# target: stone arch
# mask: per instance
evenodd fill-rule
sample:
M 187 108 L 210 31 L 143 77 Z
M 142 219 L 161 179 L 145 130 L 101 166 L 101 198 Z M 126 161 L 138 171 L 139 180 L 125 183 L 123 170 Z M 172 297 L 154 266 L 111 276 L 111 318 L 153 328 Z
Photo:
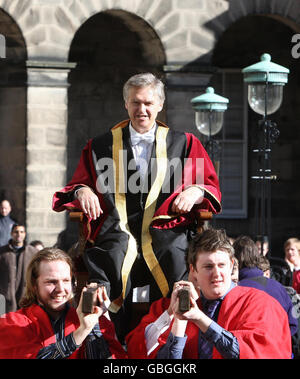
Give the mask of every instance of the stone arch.
M 236 68 L 240 69 L 259 61 L 261 54 L 266 52 L 271 54 L 273 61 L 290 69 L 289 81 L 285 87 L 282 106 L 277 112 L 270 116 L 271 120 L 277 123 L 280 133 L 279 139 L 272 146 L 272 161 L 273 173 L 277 175 L 278 180 L 272 183 L 272 239 L 274 256 L 281 255 L 283 243 L 287 236 L 293 234 L 297 235 L 300 225 L 299 219 L 300 212 L 295 206 L 299 201 L 298 192 L 293 190 L 300 185 L 298 175 L 299 159 L 296 146 L 300 143 L 300 134 L 298 126 L 298 120 L 300 116 L 300 92 L 299 88 L 300 73 L 298 60 L 293 58 L 291 52 L 291 38 L 295 31 L 296 26 L 291 24 L 291 19 L 280 16 L 257 14 L 242 17 L 228 27 L 220 37 L 215 46 L 211 61 L 213 66 L 223 68 Z M 254 207 L 255 187 L 253 181 L 249 181 L 249 214 L 247 220 L 222 220 L 222 225 L 233 230 L 238 234 L 250 233 L 248 228 L 254 223 Z M 257 159 L 251 153 L 256 141 L 259 116 L 249 109 L 248 114 L 249 148 L 249 160 L 248 177 L 253 174 Z M 282 207 L 283 198 L 285 199 Z
M 29 60 L 40 60 L 47 59 L 51 61 L 67 61 L 71 43 L 76 32 L 88 19 L 100 12 L 116 10 L 134 14 L 144 20 L 158 35 L 164 48 L 167 63 L 181 62 L 190 61 L 203 52 L 203 46 L 198 46 L 193 33 L 199 26 L 203 17 L 207 13 L 208 5 L 217 0 L 202 1 L 188 0 L 184 2 L 169 0 L 89 0 L 63 0 L 52 5 L 36 3 L 31 0 L 25 0 L 21 3 L 17 0 L 12 1 L 0 0 L 0 5 L 17 20 L 23 32 L 27 47 Z M 210 44 L 211 37 L 207 36 L 209 41 L 205 40 L 205 44 Z
M 228 9 L 217 17 L 215 19 L 212 16 L 208 24 L 214 31 L 216 35 L 217 40 L 221 34 L 233 24 L 241 18 L 251 15 L 259 15 L 277 18 L 282 22 L 288 25 L 292 28 L 297 31 L 299 30 L 299 17 L 297 16 L 299 13 L 299 4 L 297 0 L 292 0 L 287 3 L 280 0 L 261 1 L 251 0 L 228 0 Z
M 67 57 L 73 36 L 81 26 L 84 23 L 91 17 L 100 12 L 111 11 L 121 11 L 133 14 L 137 16 L 150 26 L 157 34 L 160 39 L 165 52 L 166 60 L 167 64 L 182 62 L 191 60 L 202 52 L 203 48 L 193 43 L 190 28 L 195 29 L 206 10 L 206 6 L 205 1 L 201 2 L 197 1 L 190 1 L 185 4 L 181 2 L 175 2 L 171 0 L 137 0 L 133 1 L 119 0 L 99 0 L 89 1 L 71 0 L 59 5 L 55 12 L 56 25 L 51 32 L 49 38 L 56 38 L 57 44 L 61 51 L 65 50 L 65 56 Z M 187 12 L 186 16 L 182 18 L 182 12 Z M 195 10 L 199 10 L 199 16 L 195 14 Z
M 16 218 L 18 222 L 25 223 L 25 218 L 26 169 L 26 130 L 27 120 L 26 115 L 27 101 L 26 80 L 27 82 L 26 65 L 27 53 L 25 41 L 22 33 L 18 25 L 12 17 L 0 7 L 0 34 L 5 35 L 6 47 L 6 58 L 0 59 L 0 198 L 6 198 L 11 201 L 13 210 L 12 216 Z
M 56 23 L 55 27 L 53 27 L 53 38 L 56 38 L 57 42 L 61 49 L 65 51 L 65 59 L 69 54 L 69 50 L 73 37 L 85 22 L 98 13 L 110 11 L 121 11 L 134 14 L 142 19 L 147 23 L 155 30 L 155 23 L 160 21 L 167 14 L 173 9 L 173 3 L 160 0 L 144 1 L 135 1 L 111 0 L 91 1 L 70 0 L 70 1 L 62 3 L 56 8 L 54 16 Z M 61 37 L 60 41 L 54 36 L 61 33 Z
M 194 47 L 197 47 L 200 54 L 189 63 L 192 64 L 210 64 L 213 52 L 217 43 L 221 37 L 223 33 L 239 20 L 244 17 L 249 16 L 263 16 L 274 19 L 288 26 L 296 32 L 300 32 L 299 13 L 299 2 L 296 0 L 292 0 L 288 2 L 283 2 L 279 0 L 262 1 L 250 0 L 213 0 L 206 3 L 206 13 L 199 22 L 199 27 L 191 30 L 189 39 Z
M 291 40 L 294 31 L 282 17 L 272 17 L 272 15 L 255 15 L 251 14 L 240 18 L 230 25 L 220 36 L 214 47 L 211 62 L 213 66 L 221 67 L 242 68 L 259 60 L 261 54 L 268 52 L 272 55 L 272 59 L 283 65 L 290 65 L 294 61 L 290 52 L 292 47 Z

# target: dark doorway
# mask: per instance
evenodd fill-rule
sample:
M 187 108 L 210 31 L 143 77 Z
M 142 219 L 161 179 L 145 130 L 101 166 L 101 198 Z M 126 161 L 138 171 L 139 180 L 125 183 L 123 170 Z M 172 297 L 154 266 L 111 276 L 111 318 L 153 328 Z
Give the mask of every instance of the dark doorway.
M 12 208 L 12 217 L 21 223 L 25 223 L 25 203 L 26 181 L 26 130 L 27 121 L 26 117 L 27 107 L 27 78 L 26 67 L 27 53 L 24 39 L 18 26 L 12 18 L 0 8 L 0 33 L 5 37 L 6 43 L 6 58 L 0 59 L 0 200 L 6 198 L 11 202 Z

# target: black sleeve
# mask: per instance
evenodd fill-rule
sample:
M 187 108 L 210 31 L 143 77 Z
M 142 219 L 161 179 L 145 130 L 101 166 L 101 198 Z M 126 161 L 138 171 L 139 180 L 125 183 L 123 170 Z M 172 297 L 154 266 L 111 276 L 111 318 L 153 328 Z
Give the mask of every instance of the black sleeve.
M 48 346 L 41 349 L 38 354 L 36 358 L 37 359 L 62 359 L 66 358 L 72 354 L 79 346 L 75 342 L 73 337 L 73 333 L 70 333 L 69 335 L 63 338 L 55 343 L 51 344 Z
M 85 348 L 86 358 L 89 359 L 110 359 L 111 357 L 111 352 L 110 352 L 108 343 L 105 339 L 100 330 L 99 324 L 97 323 L 90 334 L 87 337 L 85 341 Z

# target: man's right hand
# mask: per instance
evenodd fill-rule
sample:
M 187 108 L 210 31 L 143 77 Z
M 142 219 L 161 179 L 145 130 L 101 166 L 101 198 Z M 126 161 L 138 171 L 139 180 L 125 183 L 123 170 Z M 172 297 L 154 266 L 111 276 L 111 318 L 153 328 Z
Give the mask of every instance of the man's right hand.
M 99 200 L 97 196 L 95 194 L 89 187 L 85 186 L 83 187 L 82 187 L 76 191 L 76 196 L 80 203 L 82 209 L 85 214 L 94 220 L 96 220 L 103 212 L 100 206 Z
M 93 306 L 93 312 L 87 314 L 82 312 L 82 304 L 83 292 L 88 289 L 84 287 L 81 294 L 80 300 L 78 306 L 76 310 L 80 324 L 78 328 L 73 332 L 73 337 L 75 341 L 76 345 L 81 345 L 87 336 L 92 330 L 93 328 L 99 320 L 100 317 L 107 312 L 110 302 L 108 295 L 107 295 L 105 287 L 101 287 L 97 288 L 97 295 L 99 303 L 99 306 Z
M 170 304 L 168 310 L 169 315 L 175 314 L 177 312 L 178 308 L 178 292 L 182 289 L 187 286 L 190 288 L 190 294 L 192 298 L 196 301 L 199 297 L 199 295 L 196 290 L 192 282 L 182 280 L 174 283 L 173 290 L 171 295 L 171 299 Z

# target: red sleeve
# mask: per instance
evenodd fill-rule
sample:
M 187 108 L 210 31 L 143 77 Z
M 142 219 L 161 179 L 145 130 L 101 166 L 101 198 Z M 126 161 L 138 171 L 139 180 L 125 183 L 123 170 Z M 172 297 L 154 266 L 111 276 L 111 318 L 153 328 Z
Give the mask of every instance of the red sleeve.
M 37 325 L 24 314 L 15 312 L 10 312 L 0 317 L 0 359 L 34 359 L 37 355 L 39 351 L 43 346 L 40 336 L 40 332 L 37 328 Z
M 298 271 L 294 271 L 293 275 L 293 279 L 292 286 L 299 295 L 300 293 L 300 270 L 296 270 Z
M 126 337 L 127 350 L 128 354 L 128 358 L 133 359 L 154 359 L 160 347 L 166 343 L 171 327 L 161 335 L 158 341 L 159 345 L 148 357 L 147 352 L 145 336 L 145 328 L 150 324 L 157 320 L 158 317 L 166 310 L 167 310 L 170 302 L 170 298 L 162 298 L 152 303 L 148 314 L 144 316 L 138 326 L 129 333 Z
M 182 183 L 179 183 L 176 189 L 164 202 L 155 213 L 154 217 L 171 214 L 171 205 L 173 201 L 181 191 L 192 185 L 197 185 L 205 191 L 204 199 L 201 204 L 195 205 L 190 213 L 191 217 L 195 217 L 195 211 L 200 210 L 210 211 L 213 213 L 219 213 L 221 210 L 221 194 L 219 186 L 219 181 L 213 165 L 206 151 L 200 141 L 191 133 L 186 133 L 187 143 L 187 157 L 186 157 L 182 175 Z
M 113 323 L 104 316 L 101 316 L 99 322 L 101 332 L 108 343 L 111 354 L 113 359 L 126 359 L 127 355 L 125 351 L 120 343 L 117 339 L 114 326 Z
M 70 199 L 70 193 L 78 186 L 87 186 L 93 190 L 98 197 L 100 205 L 104 213 L 101 218 L 93 220 L 84 215 L 84 220 L 83 224 L 84 228 L 84 233 L 87 240 L 93 241 L 96 237 L 107 215 L 106 206 L 101 193 L 98 192 L 96 188 L 97 179 L 92 156 L 92 151 L 91 146 L 92 140 L 90 140 L 83 150 L 80 159 L 79 163 L 71 180 L 65 187 L 58 191 L 53 195 L 52 206 L 53 210 L 59 212 L 66 210 L 72 211 L 73 210 L 82 210 L 79 201 Z
M 74 208 L 80 209 L 80 206 L 78 200 L 70 201 L 69 192 L 73 191 L 76 187 L 80 185 L 84 186 L 88 186 L 93 189 L 96 183 L 94 170 L 93 169 L 93 165 L 91 153 L 91 139 L 83 150 L 80 159 L 79 163 L 73 176 L 70 182 L 62 189 L 54 194 L 53 199 L 52 206 L 55 211 L 59 212 L 67 209 Z
M 233 296 L 230 301 L 224 301 L 219 315 L 218 322 L 221 326 L 233 334 L 238 340 L 240 351 L 240 359 L 290 359 L 292 354 L 291 345 L 291 336 L 287 314 L 277 300 L 264 292 L 256 289 L 244 287 L 243 291 L 246 296 L 235 301 Z M 220 354 L 214 349 L 214 358 L 220 358 Z M 238 289 L 243 287 L 236 287 Z
M 214 213 L 219 213 L 221 209 L 221 194 L 219 186 L 219 181 L 212 162 L 201 142 L 191 133 L 187 133 L 187 135 L 189 150 L 188 158 L 184 169 L 185 173 L 185 182 L 184 187 L 195 184 L 197 184 L 205 190 L 205 199 L 199 207 L 213 212 Z

